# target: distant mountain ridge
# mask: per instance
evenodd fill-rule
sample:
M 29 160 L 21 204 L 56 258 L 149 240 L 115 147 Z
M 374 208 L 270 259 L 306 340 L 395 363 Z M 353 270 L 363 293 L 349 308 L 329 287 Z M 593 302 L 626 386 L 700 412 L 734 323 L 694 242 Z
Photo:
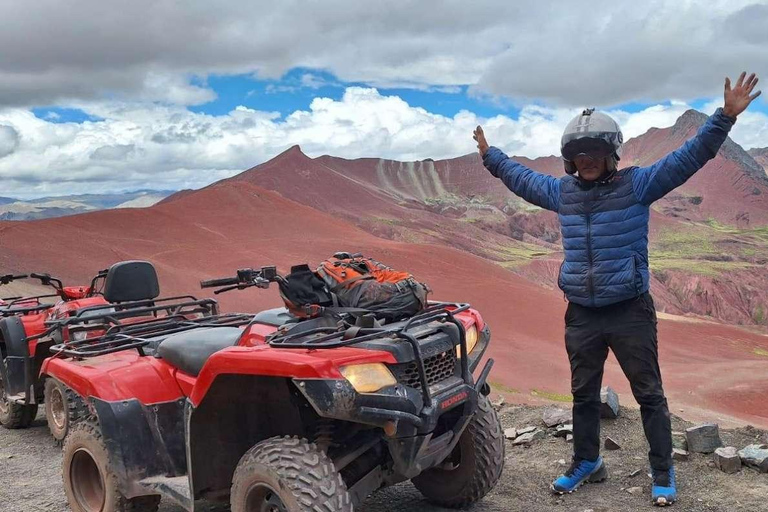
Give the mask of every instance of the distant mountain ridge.
M 28 200 L 22 200 L 11 198 L 0 198 L 0 220 L 32 220 L 59 217 L 92 211 L 115 208 L 130 208 L 149 207 L 172 195 L 175 191 L 138 190 L 133 192 L 100 194 L 82 194 L 63 196 L 51 196 Z

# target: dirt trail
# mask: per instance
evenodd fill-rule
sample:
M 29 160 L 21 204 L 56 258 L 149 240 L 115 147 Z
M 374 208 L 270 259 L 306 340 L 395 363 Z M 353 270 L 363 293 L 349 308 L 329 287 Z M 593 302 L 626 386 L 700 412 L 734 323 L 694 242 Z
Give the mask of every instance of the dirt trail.
M 586 486 L 572 495 L 561 497 L 553 496 L 548 489 L 550 480 L 566 468 L 559 461 L 569 459 L 571 447 L 561 438 L 549 437 L 526 447 L 507 445 L 506 468 L 501 481 L 493 492 L 471 510 L 475 512 L 532 512 L 544 511 L 583 512 L 591 508 L 594 512 L 650 510 L 650 480 L 644 473 L 633 478 L 628 476 L 634 469 L 648 470 L 645 444 L 638 411 L 624 408 L 620 419 L 603 422 L 603 436 L 610 436 L 622 446 L 622 450 L 604 453 L 611 477 L 605 483 Z M 11 431 L 0 428 L 0 473 L 4 482 L 0 489 L 0 512 L 69 512 L 61 482 L 61 451 L 50 438 L 41 415 L 32 429 L 21 431 Z M 712 456 L 692 455 L 690 461 L 678 463 L 680 501 L 671 510 L 679 512 L 746 511 L 755 512 L 768 510 L 768 476 L 746 468 L 736 475 L 726 475 L 708 464 Z M 428 505 L 410 483 L 376 492 L 360 509 L 366 512 L 435 512 L 448 510 Z M 541 425 L 541 407 L 509 406 L 502 409 L 502 421 L 506 427 L 523 427 L 529 425 Z M 752 443 L 768 443 L 768 432 L 747 427 L 734 430 L 722 430 L 723 442 L 739 447 Z M 228 507 L 201 504 L 199 510 L 203 512 L 225 512 Z M 179 506 L 164 501 L 160 512 L 183 512 Z M 681 430 L 690 425 L 679 418 L 673 418 L 673 429 Z M 641 485 L 642 493 L 631 495 L 624 489 Z

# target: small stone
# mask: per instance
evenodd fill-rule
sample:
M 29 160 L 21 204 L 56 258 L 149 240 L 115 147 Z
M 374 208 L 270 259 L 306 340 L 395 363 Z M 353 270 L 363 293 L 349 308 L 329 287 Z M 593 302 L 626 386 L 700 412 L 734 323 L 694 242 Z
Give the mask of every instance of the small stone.
M 636 460 L 644 460 L 644 458 L 640 456 L 633 456 L 633 459 Z
M 617 450 L 621 449 L 621 446 L 614 440 L 610 437 L 606 437 L 604 444 L 604 447 L 609 450 Z
M 642 493 L 643 489 L 642 487 L 631 487 L 626 489 L 627 492 L 634 495 L 635 494 L 637 494 Z
M 518 436 L 512 443 L 514 445 L 519 445 L 528 444 L 532 441 L 542 439 L 546 437 L 546 432 L 537 428 L 535 431 L 526 433 Z
M 689 451 L 699 453 L 713 453 L 716 448 L 723 446 L 722 442 L 719 435 L 719 428 L 717 424 L 705 424 L 686 429 L 686 434 Z
M 629 477 L 632 478 L 638 476 L 643 473 L 643 469 L 637 469 L 629 473 Z
M 542 420 L 547 427 L 554 427 L 561 424 L 568 423 L 572 423 L 572 413 L 571 411 L 555 407 L 547 407 L 542 413 Z
M 616 392 L 611 387 L 607 386 L 602 388 L 600 393 L 601 405 L 601 418 L 608 419 L 614 419 L 619 416 L 620 410 L 619 398 Z
M 500 395 L 496 400 L 491 403 L 492 406 L 495 410 L 499 411 L 503 406 L 505 402 L 505 399 L 503 395 Z
M 8 456 L 7 454 L 6 459 L 10 459 L 14 458 L 14 455 L 12 454 L 9 455 Z
M 555 437 L 565 437 L 569 434 L 572 434 L 573 430 L 573 425 L 571 424 L 566 424 L 564 425 L 559 425 L 556 430 L 555 434 Z
M 720 447 L 715 450 L 714 455 L 714 461 L 717 468 L 726 473 L 731 474 L 740 471 L 742 463 L 735 447 Z
M 672 455 L 674 460 L 682 461 L 686 461 L 689 460 L 689 453 L 688 451 L 677 448 L 673 448 L 673 453 Z
M 528 426 L 521 429 L 517 429 L 517 434 L 518 436 L 532 432 L 534 432 L 538 428 L 534 426 Z
M 571 434 L 567 434 L 566 437 L 566 442 L 568 443 L 572 443 L 573 441 L 573 435 Z
M 688 450 L 688 444 L 686 434 L 685 432 L 672 432 L 672 440 L 673 448 L 677 448 L 683 450 Z
M 746 465 L 757 468 L 761 473 L 768 473 L 768 445 L 762 445 L 752 444 L 754 445 L 749 445 L 743 449 L 738 451 L 738 455 L 740 456 L 742 462 Z
M 562 465 L 566 465 L 566 463 L 565 459 L 561 459 L 557 461 L 557 464 Z
M 514 428 L 508 428 L 504 430 L 504 435 L 506 439 L 510 439 L 511 440 L 516 438 L 517 436 L 517 430 Z

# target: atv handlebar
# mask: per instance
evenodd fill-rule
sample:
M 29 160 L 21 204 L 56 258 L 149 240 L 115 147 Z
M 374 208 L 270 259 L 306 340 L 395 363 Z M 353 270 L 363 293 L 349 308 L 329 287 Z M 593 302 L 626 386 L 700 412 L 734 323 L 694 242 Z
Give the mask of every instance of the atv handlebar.
M 271 282 L 283 279 L 278 273 L 275 266 L 265 266 L 258 269 L 246 268 L 237 270 L 237 277 L 231 277 L 200 281 L 201 288 L 218 287 L 225 287 L 213 292 L 216 294 L 236 289 L 243 289 L 254 286 L 262 288 L 267 288 Z
M 19 275 L 12 274 L 8 274 L 6 275 L 0 276 L 0 284 L 4 285 L 9 283 L 17 279 L 22 279 L 30 277 L 26 274 L 17 274 Z
M 57 278 L 53 277 L 49 274 L 45 273 L 41 274 L 35 273 L 30 273 L 29 277 L 40 280 L 42 285 L 51 286 L 55 289 L 60 292 L 63 290 L 63 284 L 61 280 Z
M 237 285 L 240 281 L 237 277 L 231 278 L 224 278 L 208 280 L 204 280 L 200 282 L 201 288 L 218 287 L 223 286 Z

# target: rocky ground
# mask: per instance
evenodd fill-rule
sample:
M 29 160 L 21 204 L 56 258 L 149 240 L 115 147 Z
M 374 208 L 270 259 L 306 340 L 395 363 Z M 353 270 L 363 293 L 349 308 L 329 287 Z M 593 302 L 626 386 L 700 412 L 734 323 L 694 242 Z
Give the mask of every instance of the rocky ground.
M 634 511 L 650 508 L 650 480 L 648 476 L 647 449 L 642 430 L 639 411 L 623 408 L 618 419 L 603 421 L 602 435 L 616 440 L 622 449 L 603 452 L 610 475 L 606 482 L 588 485 L 571 495 L 554 497 L 549 491 L 549 482 L 565 469 L 572 446 L 562 438 L 553 437 L 551 433 L 526 445 L 514 445 L 507 440 L 506 466 L 502 479 L 493 492 L 471 510 L 478 512 L 553 511 L 597 512 Z M 0 487 L 0 510 L 4 512 L 63 512 L 68 510 L 61 482 L 60 464 L 61 460 L 60 450 L 49 437 L 44 419 L 41 415 L 33 428 L 23 431 L 0 430 L 0 473 L 3 483 Z M 680 499 L 673 509 L 679 512 L 744 511 L 768 511 L 768 475 L 745 467 L 735 474 L 728 475 L 715 468 L 712 455 L 691 454 L 689 460 L 677 463 Z M 435 512 L 447 510 L 429 505 L 409 483 L 375 493 L 360 509 L 369 512 L 385 512 L 412 511 Z M 501 407 L 501 417 L 504 427 L 520 429 L 527 426 L 537 426 L 546 430 L 542 422 L 542 407 L 518 406 Z M 752 444 L 768 443 L 768 432 L 748 427 L 729 430 L 721 429 L 720 434 L 724 443 L 739 448 Z M 675 417 L 673 421 L 673 430 L 683 431 L 692 424 Z M 164 501 L 161 507 L 161 512 L 182 512 L 178 506 Z M 227 510 L 202 504 L 200 510 L 207 512 Z M 626 490 L 636 487 L 642 488 L 631 493 Z M 636 476 L 629 475 L 638 470 L 643 470 Z

